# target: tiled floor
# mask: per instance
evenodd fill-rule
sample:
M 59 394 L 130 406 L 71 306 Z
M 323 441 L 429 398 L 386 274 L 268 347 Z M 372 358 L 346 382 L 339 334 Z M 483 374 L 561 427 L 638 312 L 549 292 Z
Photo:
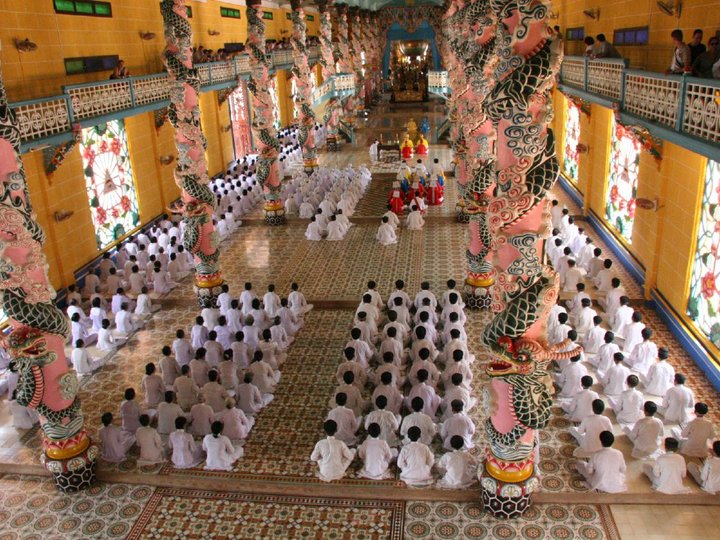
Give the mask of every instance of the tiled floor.
M 0 538 L 42 538 L 118 537 L 143 538 L 208 537 L 265 538 L 316 537 L 320 529 L 324 538 L 692 538 L 708 537 L 710 523 L 720 517 L 718 507 L 675 506 L 608 506 L 574 503 L 573 494 L 589 495 L 574 470 L 574 443 L 567 432 L 570 423 L 556 412 L 547 428 L 541 434 L 541 480 L 545 493 L 565 494 L 567 504 L 538 504 L 521 520 L 500 523 L 482 514 L 478 503 L 406 501 L 413 493 L 395 480 L 372 482 L 355 477 L 353 468 L 331 499 L 317 492 L 323 486 L 315 477 L 315 467 L 308 458 L 320 430 L 334 382 L 333 377 L 353 314 L 348 309 L 313 309 L 290 351 L 273 403 L 260 414 L 245 447 L 245 456 L 230 473 L 208 473 L 200 469 L 179 472 L 166 465 L 138 469 L 134 456 L 122 465 L 100 464 L 100 471 L 126 474 L 134 483 L 155 485 L 101 484 L 89 492 L 68 496 L 58 494 L 49 480 L 30 477 L 7 476 L 0 478 Z M 448 278 L 463 279 L 466 227 L 453 222 L 456 193 L 453 178 L 448 178 L 446 205 L 431 209 L 424 231 L 400 231 L 398 245 L 381 247 L 373 240 L 376 224 L 361 219 L 342 242 L 309 242 L 304 239 L 305 224 L 299 221 L 283 227 L 244 226 L 223 246 L 222 269 L 232 291 L 237 291 L 249 280 L 260 295 L 270 282 L 286 295 L 291 281 L 298 281 L 309 301 L 357 300 L 368 279 L 377 280 L 380 293 L 387 296 L 395 279 L 403 278 L 413 293 L 425 279 L 439 292 Z M 171 294 L 171 303 L 100 371 L 82 381 L 81 396 L 91 434 L 95 437 L 102 411 L 117 411 L 124 388 L 134 386 L 143 401 L 139 385 L 146 362 L 158 359 L 161 346 L 170 342 L 177 328 L 189 328 L 197 311 L 189 282 Z M 398 109 L 375 113 L 356 134 L 359 144 L 340 153 L 322 155 L 321 162 L 328 166 L 368 163 L 367 139 L 399 129 L 411 115 L 418 121 L 422 113 Z M 0 464 L 38 464 L 41 443 L 35 430 L 28 433 L 14 431 L 6 415 L 0 413 Z M 718 396 L 653 313 L 646 313 L 659 345 L 669 346 L 677 368 L 687 372 L 697 396 L 709 403 L 718 403 Z M 271 482 L 282 495 L 229 494 L 192 490 L 194 480 Z M 358 206 L 357 219 L 381 216 L 391 177 L 383 167 L 376 167 L 370 190 Z M 491 314 L 471 313 L 467 327 L 471 346 L 479 360 L 474 364 L 476 396 L 485 377 L 483 367 L 488 357 L 477 339 Z M 345 489 L 381 489 L 391 501 L 361 503 L 359 498 L 344 497 Z M 445 147 L 431 147 L 431 158 L 437 155 L 450 171 L 450 151 Z M 631 482 L 632 492 L 650 494 L 648 483 L 639 478 Z M 640 290 L 624 275 L 623 280 L 634 298 L 641 298 Z M 304 489 L 304 497 L 286 494 L 284 486 Z M 483 451 L 484 433 L 479 429 L 476 438 L 478 455 Z M 472 412 L 477 426 L 483 425 L 482 406 Z M 576 213 L 571 201 L 556 187 L 556 195 Z M 677 534 L 662 524 L 661 517 L 677 529 Z M 429 112 L 430 122 L 436 122 L 440 112 Z

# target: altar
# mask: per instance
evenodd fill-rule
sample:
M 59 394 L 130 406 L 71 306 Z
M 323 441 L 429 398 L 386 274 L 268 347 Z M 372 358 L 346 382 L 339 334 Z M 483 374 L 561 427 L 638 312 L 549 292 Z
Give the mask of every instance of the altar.
M 392 143 L 380 143 L 378 147 L 378 161 L 385 163 L 393 163 L 397 162 L 401 160 L 401 156 L 400 147 L 399 143 L 394 142 Z

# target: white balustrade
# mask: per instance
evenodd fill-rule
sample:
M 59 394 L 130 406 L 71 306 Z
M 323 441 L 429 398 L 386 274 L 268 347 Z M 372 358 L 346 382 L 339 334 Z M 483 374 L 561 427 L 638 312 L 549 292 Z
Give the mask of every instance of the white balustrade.
M 25 102 L 10 105 L 16 115 L 22 141 L 29 141 L 39 139 L 60 133 L 71 131 L 71 127 L 67 99 L 59 97 L 41 101 Z
M 585 57 L 565 57 L 562 62 L 561 67 L 561 78 L 563 83 L 584 88 L 585 84 Z
M 592 92 L 617 100 L 621 98 L 621 91 L 623 74 L 625 67 L 625 63 L 621 60 L 604 60 L 592 60 L 588 62 L 588 91 Z
M 170 99 L 169 92 L 169 80 L 166 74 L 161 74 L 157 75 L 135 79 L 132 82 L 133 91 L 136 107 Z
M 444 88 L 448 87 L 448 71 L 428 71 L 428 86 L 432 88 Z
M 681 76 L 668 76 L 656 75 L 645 72 L 626 72 L 624 102 L 624 110 L 635 115 L 648 120 L 658 122 L 675 129 L 681 94 Z
M 211 65 L 212 84 L 217 84 L 225 82 L 233 81 L 235 79 L 235 75 L 234 68 L 232 62 L 218 62 Z
M 237 68 L 238 74 L 243 73 L 249 73 L 250 71 L 249 57 L 246 53 L 242 55 L 235 56 L 235 61 Z
M 272 60 L 275 67 L 284 65 L 293 64 L 292 50 L 282 50 L 280 51 L 274 51 L 272 54 Z
M 687 80 L 683 126 L 683 132 L 704 138 L 714 142 L 720 142 L 720 83 L 702 79 L 691 78 Z
M 196 66 L 198 71 L 198 73 L 200 80 L 201 86 L 206 86 L 210 84 L 210 64 L 201 64 Z
M 91 84 L 80 86 L 68 87 L 66 91 L 70 95 L 75 120 L 79 120 L 106 115 L 116 111 L 131 108 L 132 104 L 129 79 Z

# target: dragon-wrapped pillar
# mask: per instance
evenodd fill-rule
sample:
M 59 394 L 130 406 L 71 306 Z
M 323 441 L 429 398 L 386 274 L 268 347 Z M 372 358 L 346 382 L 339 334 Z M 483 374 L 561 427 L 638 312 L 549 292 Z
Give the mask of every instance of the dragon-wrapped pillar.
M 561 45 L 554 39 L 547 20 L 549 5 L 545 0 L 518 2 L 495 0 L 491 6 L 499 22 L 496 33 L 497 51 L 492 60 L 491 89 L 483 108 L 497 132 L 496 153 L 496 190 L 486 212 L 491 238 L 491 257 L 495 270 L 496 282 L 492 289 L 494 318 L 486 327 L 482 339 L 494 355 L 486 369 L 491 381 L 484 389 L 489 417 L 485 424 L 489 450 L 479 473 L 485 510 L 498 517 L 517 517 L 528 508 L 531 494 L 540 487 L 535 471 L 539 430 L 545 426 L 550 417 L 551 389 L 545 365 L 553 359 L 569 358 L 579 353 L 578 349 L 560 353 L 569 343 L 549 346 L 546 339 L 547 315 L 558 294 L 557 274 L 544 263 L 544 243 L 550 228 L 547 193 L 557 179 L 558 165 L 555 158 L 553 132 L 547 127 L 552 115 L 550 93 L 560 63 Z
M 319 0 L 317 3 L 320 14 L 320 60 L 323 82 L 327 81 L 336 75 L 335 67 L 335 62 L 334 45 L 332 39 L 332 20 L 330 6 L 333 0 Z M 335 97 L 331 97 L 326 104 L 323 121 L 326 125 L 328 148 L 334 148 L 337 140 L 339 117 L 342 110 L 342 106 L 339 99 Z
M 341 4 L 336 4 L 335 7 L 337 16 L 336 21 L 338 33 L 338 60 L 340 73 L 345 74 L 354 74 L 354 67 L 351 48 L 348 19 L 348 6 Z M 343 105 L 343 111 L 344 121 L 351 125 L 354 123 L 355 109 L 355 99 L 353 95 L 349 95 L 346 99 Z
M 257 149 L 259 155 L 256 164 L 256 177 L 263 187 L 265 196 L 264 211 L 266 224 L 271 225 L 280 225 L 286 222 L 284 207 L 281 195 L 281 182 L 277 160 L 280 148 L 274 125 L 274 110 L 270 89 L 275 83 L 269 74 L 269 57 L 266 53 L 265 36 L 265 28 L 260 11 L 261 0 L 247 0 L 246 6 L 250 71 L 251 75 L 247 85 L 252 97 L 253 117 L 252 128 Z
M 311 80 L 315 75 L 310 69 L 308 59 L 308 53 L 306 41 L 307 28 L 304 11 L 299 0 L 291 0 L 291 16 L 293 27 L 292 43 L 294 64 L 292 70 L 292 74 L 296 82 L 297 94 L 295 98 L 295 106 L 299 122 L 299 133 L 298 142 L 302 147 L 304 170 L 309 172 L 318 167 L 317 151 L 315 145 L 314 129 L 315 123 L 315 114 L 312 108 L 313 101 Z
M 69 331 L 68 319 L 53 303 L 56 294 L 48 279 L 46 259 L 42 249 L 46 237 L 33 212 L 20 151 L 21 135 L 15 114 L 9 106 L 0 68 L 0 206 L 0 296 L 2 309 L 8 318 L 11 330 L 4 343 L 12 359 L 11 369 L 18 373 L 17 402 L 39 413 L 43 445 L 42 463 L 52 474 L 59 491 L 70 492 L 87 488 L 94 482 L 98 450 L 86 432 L 80 400 L 77 394 L 78 384 L 75 372 L 69 369 L 64 347 Z
M 215 306 L 223 281 L 219 268 L 218 236 L 213 225 L 213 213 L 216 207 L 216 199 L 210 188 L 205 153 L 207 145 L 201 126 L 199 102 L 200 77 L 192 61 L 192 30 L 188 20 L 186 6 L 182 0 L 162 0 L 161 5 L 166 45 L 163 55 L 171 87 L 168 117 L 175 130 L 175 137 L 178 154 L 177 165 L 174 172 L 175 180 L 181 191 L 181 206 L 173 210 L 182 212 L 185 226 L 184 241 L 185 248 L 194 255 L 195 265 L 194 288 L 201 306 Z
M 362 58 L 363 46 L 363 40 L 362 19 L 363 21 L 362 11 L 358 8 L 350 8 L 350 14 L 352 23 L 351 32 L 351 53 L 354 70 L 357 105 L 358 110 L 365 108 L 365 78 Z

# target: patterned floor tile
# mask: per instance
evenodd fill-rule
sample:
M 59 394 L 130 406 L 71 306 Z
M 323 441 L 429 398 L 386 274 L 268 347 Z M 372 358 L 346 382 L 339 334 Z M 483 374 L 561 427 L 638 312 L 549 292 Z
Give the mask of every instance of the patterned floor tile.
M 520 520 L 498 520 L 484 513 L 480 503 L 456 503 L 408 502 L 406 509 L 404 532 L 407 540 L 432 539 L 534 539 L 566 539 L 591 540 L 604 539 L 617 540 L 619 536 L 608 507 L 591 505 L 536 505 L 530 508 Z
M 99 483 L 81 493 L 68 495 L 58 492 L 53 480 L 45 478 L 7 475 L 0 478 L 0 539 L 65 540 L 91 538 L 125 538 L 152 494 L 154 488 L 121 484 L 107 484 Z

